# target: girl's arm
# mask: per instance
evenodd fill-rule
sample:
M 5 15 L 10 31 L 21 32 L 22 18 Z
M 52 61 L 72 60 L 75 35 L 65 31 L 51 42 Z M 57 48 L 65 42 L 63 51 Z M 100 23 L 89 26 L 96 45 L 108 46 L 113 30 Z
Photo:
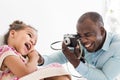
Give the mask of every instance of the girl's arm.
M 29 53 L 28 56 L 28 62 L 26 63 L 23 62 L 20 57 L 15 55 L 11 55 L 7 56 L 4 60 L 3 65 L 7 66 L 13 73 L 14 74 L 18 77 L 21 77 L 26 75 L 36 70 L 37 68 L 38 61 L 39 57 L 37 52 L 35 51 L 33 51 Z

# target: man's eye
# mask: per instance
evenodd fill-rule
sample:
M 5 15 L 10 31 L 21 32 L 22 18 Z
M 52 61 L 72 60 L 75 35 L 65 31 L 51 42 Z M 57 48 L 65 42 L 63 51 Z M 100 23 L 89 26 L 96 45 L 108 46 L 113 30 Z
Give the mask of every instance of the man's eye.
M 87 37 L 91 36 L 91 34 L 86 34 L 86 38 Z
M 94 36 L 94 33 L 90 32 L 92 33 L 88 33 L 84 35 L 87 37 Z
M 77 33 L 77 37 L 81 38 L 81 35 Z

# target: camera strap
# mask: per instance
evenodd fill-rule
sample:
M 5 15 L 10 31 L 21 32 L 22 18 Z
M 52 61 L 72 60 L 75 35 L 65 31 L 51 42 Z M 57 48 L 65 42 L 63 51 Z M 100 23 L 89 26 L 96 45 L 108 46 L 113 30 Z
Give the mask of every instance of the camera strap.
M 51 43 L 50 47 L 54 50 L 63 50 L 61 49 L 57 49 L 52 46 L 57 43 L 61 42 L 63 41 L 57 41 L 52 43 Z
M 79 46 L 80 52 L 79 54 L 81 55 L 75 57 L 77 57 L 77 59 L 80 59 L 84 64 L 85 62 L 84 57 L 84 53 L 83 48 L 79 39 L 77 41 Z M 51 42 L 51 46 L 50 44 L 51 49 L 56 50 L 61 50 L 63 49 L 58 49 L 53 47 L 54 44 L 62 42 L 63 41 L 56 41 L 52 43 Z M 75 48 L 75 47 L 74 46 L 74 48 Z
M 82 46 L 80 40 L 78 39 L 77 41 L 79 46 L 80 52 L 80 56 L 78 56 L 78 60 L 79 59 L 82 57 L 83 49 L 82 51 Z

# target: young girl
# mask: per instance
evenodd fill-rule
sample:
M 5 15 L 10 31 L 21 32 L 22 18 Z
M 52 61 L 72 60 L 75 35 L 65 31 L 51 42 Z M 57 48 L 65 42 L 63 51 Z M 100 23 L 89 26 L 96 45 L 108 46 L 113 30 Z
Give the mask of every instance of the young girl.
M 9 30 L 5 36 L 4 39 L 4 44 L 6 45 L 1 46 L 0 49 L 0 80 L 19 80 L 20 78 L 29 74 L 36 71 L 37 69 L 38 62 L 39 58 L 39 54 L 38 53 L 34 48 L 34 47 L 36 44 L 38 35 L 37 34 L 37 30 L 30 26 L 20 21 L 14 21 L 10 26 Z M 45 80 L 71 80 L 67 77 L 69 76 L 61 75 L 60 76 L 45 78 Z M 51 66 L 55 66 L 54 67 L 58 65 L 59 64 L 54 64 Z M 28 59 L 25 58 L 27 55 Z M 44 80 L 43 78 L 42 80 Z

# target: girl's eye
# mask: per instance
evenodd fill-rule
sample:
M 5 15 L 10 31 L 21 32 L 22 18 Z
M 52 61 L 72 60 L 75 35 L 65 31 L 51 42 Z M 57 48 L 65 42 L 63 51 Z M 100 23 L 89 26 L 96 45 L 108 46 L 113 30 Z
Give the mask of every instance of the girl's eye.
M 27 34 L 30 35 L 28 36 L 32 38 L 32 35 L 31 34 Z

